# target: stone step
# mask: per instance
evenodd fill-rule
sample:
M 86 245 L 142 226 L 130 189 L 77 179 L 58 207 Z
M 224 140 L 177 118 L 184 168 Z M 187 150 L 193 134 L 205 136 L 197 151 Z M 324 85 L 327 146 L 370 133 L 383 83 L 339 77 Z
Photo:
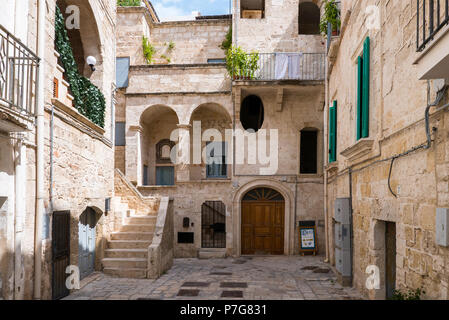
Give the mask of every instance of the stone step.
M 106 268 L 103 270 L 104 274 L 105 274 L 116 277 L 124 278 L 141 279 L 145 279 L 146 277 L 146 269 L 138 268 Z
M 113 249 L 146 249 L 151 245 L 152 241 L 150 240 L 111 240 L 113 241 L 108 241 L 108 248 Z
M 146 249 L 106 249 L 105 252 L 105 257 L 108 258 L 139 258 L 146 259 L 148 254 L 148 250 Z
M 153 226 L 156 222 L 157 218 L 156 216 L 143 216 L 139 217 L 133 216 L 125 219 L 125 223 L 128 224 L 153 224 Z
M 226 249 L 200 249 L 198 253 L 198 258 L 201 259 L 215 259 L 226 258 Z
M 147 265 L 147 259 L 137 258 L 103 258 L 102 263 L 104 268 L 125 268 L 123 269 L 129 268 L 133 269 L 137 268 L 141 268 L 146 269 Z
M 111 233 L 111 240 L 152 240 L 153 238 L 153 232 L 115 232 Z
M 127 224 L 121 226 L 120 229 L 121 232 L 152 232 L 154 231 L 155 225 L 153 224 Z

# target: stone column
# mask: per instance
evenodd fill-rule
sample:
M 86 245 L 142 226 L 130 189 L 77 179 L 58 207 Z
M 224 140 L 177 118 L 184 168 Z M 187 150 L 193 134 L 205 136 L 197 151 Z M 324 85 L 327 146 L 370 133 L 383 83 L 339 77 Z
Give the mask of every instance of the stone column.
M 142 183 L 142 164 L 141 143 L 142 127 L 138 126 L 130 126 L 129 130 L 131 133 L 130 137 L 127 136 L 126 141 L 126 177 L 134 184 L 140 186 Z
M 176 171 L 177 181 L 180 182 L 190 181 L 190 134 L 191 124 L 178 124 L 178 129 L 179 137 L 177 157 L 177 164 Z

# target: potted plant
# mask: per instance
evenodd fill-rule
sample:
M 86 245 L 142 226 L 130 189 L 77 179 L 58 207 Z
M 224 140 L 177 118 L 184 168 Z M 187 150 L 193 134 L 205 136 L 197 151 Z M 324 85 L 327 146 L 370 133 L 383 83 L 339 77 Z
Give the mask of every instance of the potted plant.
M 241 80 L 245 79 L 248 80 L 254 77 L 255 70 L 257 72 L 258 66 L 259 56 L 257 52 L 253 52 L 249 54 L 244 51 L 241 47 L 232 46 L 227 53 L 226 59 L 227 69 L 229 74 L 233 80 Z
M 338 31 L 341 26 L 340 11 L 337 3 L 333 0 L 325 0 L 324 5 L 324 13 L 321 19 L 320 24 L 320 31 L 325 37 L 328 33 L 328 29 L 329 23 L 332 28 L 332 35 L 334 36 L 338 35 Z

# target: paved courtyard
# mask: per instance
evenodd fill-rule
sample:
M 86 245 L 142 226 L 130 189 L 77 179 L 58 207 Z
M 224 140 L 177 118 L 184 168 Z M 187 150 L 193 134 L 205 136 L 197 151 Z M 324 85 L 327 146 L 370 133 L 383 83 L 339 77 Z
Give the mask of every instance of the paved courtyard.
M 191 259 L 176 259 L 172 268 L 158 280 L 113 278 L 100 273 L 92 275 L 89 283 L 80 290 L 65 298 L 71 300 L 148 300 L 159 299 L 168 300 L 177 299 L 218 300 L 222 299 L 255 300 L 344 300 L 361 299 L 360 295 L 353 288 L 344 288 L 337 283 L 335 275 L 326 263 L 322 262 L 324 257 L 300 256 L 288 257 L 249 257 L 205 260 Z

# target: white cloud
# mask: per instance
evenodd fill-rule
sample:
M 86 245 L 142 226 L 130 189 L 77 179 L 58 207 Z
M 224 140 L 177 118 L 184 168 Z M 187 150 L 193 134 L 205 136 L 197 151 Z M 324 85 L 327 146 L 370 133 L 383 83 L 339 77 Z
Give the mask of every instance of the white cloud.
M 195 17 L 199 15 L 199 12 L 195 11 L 190 13 L 184 9 L 178 6 L 172 5 L 164 5 L 163 3 L 167 3 L 180 2 L 180 0 L 162 0 L 162 3 L 156 3 L 154 6 L 157 13 L 161 21 L 178 21 L 195 20 Z

